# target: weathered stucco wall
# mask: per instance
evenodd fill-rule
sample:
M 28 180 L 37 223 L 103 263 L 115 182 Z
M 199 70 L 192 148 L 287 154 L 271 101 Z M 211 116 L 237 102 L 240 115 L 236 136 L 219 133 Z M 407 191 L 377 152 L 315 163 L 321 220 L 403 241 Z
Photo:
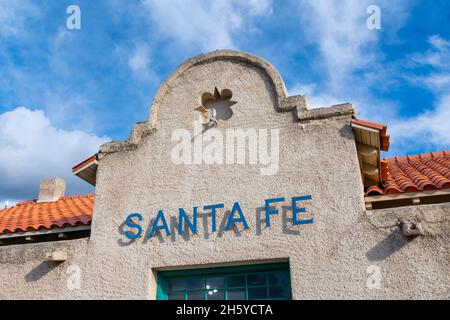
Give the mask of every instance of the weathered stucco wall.
M 348 105 L 313 111 L 308 110 L 304 97 L 288 97 L 281 78 L 270 65 L 258 58 L 242 53 L 223 51 L 197 57 L 183 64 L 163 85 L 153 103 L 151 121 L 134 126 L 129 141 L 108 144 L 101 147 L 91 239 L 64 242 L 0 247 L 0 298 L 155 298 L 157 270 L 249 263 L 274 260 L 289 260 L 293 295 L 294 299 L 337 298 L 450 298 L 449 223 L 450 204 L 432 205 L 365 212 L 363 200 L 363 190 L 350 122 L 353 109 Z M 233 90 L 234 116 L 217 127 L 221 132 L 234 128 L 279 129 L 279 171 L 273 175 L 261 175 L 260 166 L 232 164 L 207 164 L 176 165 L 171 158 L 171 150 L 176 143 L 170 140 L 175 129 L 186 129 L 192 133 L 194 120 L 199 116 L 193 109 L 199 105 L 201 93 L 213 92 L 214 87 Z M 180 206 L 191 213 L 193 205 L 200 207 L 198 234 L 161 236 L 130 241 L 123 236 L 123 222 L 128 213 L 139 212 L 145 219 L 140 224 L 145 230 L 160 208 L 167 216 L 177 216 Z M 314 216 L 314 223 L 297 226 L 291 224 L 290 197 L 312 195 L 305 217 Z M 396 225 L 398 216 L 415 216 L 425 227 L 426 235 L 408 241 L 399 233 Z M 226 212 L 235 201 L 239 201 L 250 228 L 244 231 L 241 225 L 230 231 L 224 231 Z M 274 205 L 281 213 L 271 217 L 272 227 L 265 228 L 264 198 L 285 197 L 287 202 Z M 67 248 L 70 260 L 60 264 L 44 262 L 45 252 L 58 247 Z M 218 211 L 217 222 L 219 232 L 211 233 L 210 217 L 202 209 L 202 205 L 225 203 L 225 211 Z M 370 289 L 367 284 L 369 266 L 379 266 L 381 283 L 380 289 Z M 68 289 L 67 284 L 78 270 L 81 276 L 81 288 Z M 314 121 L 302 121 L 306 115 Z

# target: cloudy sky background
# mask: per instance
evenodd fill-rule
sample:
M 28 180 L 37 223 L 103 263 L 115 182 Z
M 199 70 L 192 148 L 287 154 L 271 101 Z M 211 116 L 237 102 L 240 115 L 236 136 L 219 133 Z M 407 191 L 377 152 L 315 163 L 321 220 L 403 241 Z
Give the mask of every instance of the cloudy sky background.
M 313 108 L 352 101 L 358 108 L 358 117 L 387 124 L 391 139 L 391 151 L 384 156 L 399 155 L 450 149 L 450 2 L 418 0 L 387 1 L 343 0 L 293 0 L 289 1 L 255 0 L 246 1 L 230 0 L 154 0 L 128 1 L 0 0 L 0 202 L 36 198 L 39 179 L 59 175 L 68 181 L 68 195 L 93 191 L 88 184 L 72 176 L 70 167 L 96 152 L 100 144 L 112 140 L 126 140 L 133 124 L 148 118 L 150 104 L 161 82 L 184 60 L 196 54 L 217 49 L 239 49 L 259 55 L 274 64 L 284 79 L 290 95 L 306 94 Z M 66 30 L 66 8 L 73 3 L 81 7 L 81 30 Z M 367 7 L 374 4 L 381 8 L 381 30 L 370 30 L 366 27 Z

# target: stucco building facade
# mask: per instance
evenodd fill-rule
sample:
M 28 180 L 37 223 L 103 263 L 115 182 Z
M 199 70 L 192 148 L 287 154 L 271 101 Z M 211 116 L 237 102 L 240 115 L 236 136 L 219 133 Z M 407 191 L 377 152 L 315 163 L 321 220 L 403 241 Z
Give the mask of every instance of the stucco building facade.
M 0 299 L 148 299 L 187 298 L 364 299 L 448 299 L 450 294 L 450 164 L 448 152 L 384 161 L 380 155 L 382 150 L 387 150 L 389 142 L 385 126 L 357 120 L 355 106 L 346 103 L 319 109 L 310 109 L 305 96 L 289 96 L 282 79 L 274 67 L 259 57 L 236 51 L 216 51 L 187 60 L 162 84 L 151 106 L 149 120 L 135 125 L 127 141 L 106 143 L 96 155 L 73 168 L 75 173 L 95 186 L 95 195 L 63 197 L 63 183 L 55 179 L 41 187 L 43 201 L 26 202 L 0 212 L 2 231 L 0 239 Z M 431 164 L 424 169 L 414 163 L 416 159 Z M 404 162 L 417 172 L 403 168 Z

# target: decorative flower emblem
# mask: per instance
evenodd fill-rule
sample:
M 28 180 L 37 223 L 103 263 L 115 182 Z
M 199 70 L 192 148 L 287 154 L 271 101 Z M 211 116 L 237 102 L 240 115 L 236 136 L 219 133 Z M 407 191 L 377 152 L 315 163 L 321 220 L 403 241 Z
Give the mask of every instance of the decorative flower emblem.
M 217 120 L 227 120 L 231 118 L 233 114 L 233 110 L 230 107 L 238 102 L 230 100 L 232 96 L 232 91 L 229 89 L 223 89 L 220 93 L 216 86 L 213 94 L 207 92 L 203 93 L 201 99 L 202 105 L 193 110 L 200 112 L 199 120 L 203 124 L 207 124 L 211 122 L 217 124 Z

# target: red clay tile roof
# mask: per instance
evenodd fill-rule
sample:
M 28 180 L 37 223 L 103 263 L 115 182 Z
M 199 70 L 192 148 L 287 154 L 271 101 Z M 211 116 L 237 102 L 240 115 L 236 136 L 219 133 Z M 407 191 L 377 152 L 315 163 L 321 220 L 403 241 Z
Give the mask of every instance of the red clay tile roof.
M 443 151 L 441 152 L 436 152 L 407 156 L 389 158 L 384 160 L 387 164 L 384 175 L 388 178 L 384 179 L 383 187 L 373 186 L 368 188 L 366 195 L 379 195 L 412 192 L 450 188 L 450 151 Z
M 90 225 L 92 217 L 94 198 L 94 194 L 86 194 L 88 195 L 70 196 L 61 197 L 57 202 L 36 203 L 36 201 L 25 201 L 19 202 L 13 207 L 0 210 L 0 234 L 41 230 L 45 229 L 49 230 L 54 228 L 75 227 L 75 226 Z

